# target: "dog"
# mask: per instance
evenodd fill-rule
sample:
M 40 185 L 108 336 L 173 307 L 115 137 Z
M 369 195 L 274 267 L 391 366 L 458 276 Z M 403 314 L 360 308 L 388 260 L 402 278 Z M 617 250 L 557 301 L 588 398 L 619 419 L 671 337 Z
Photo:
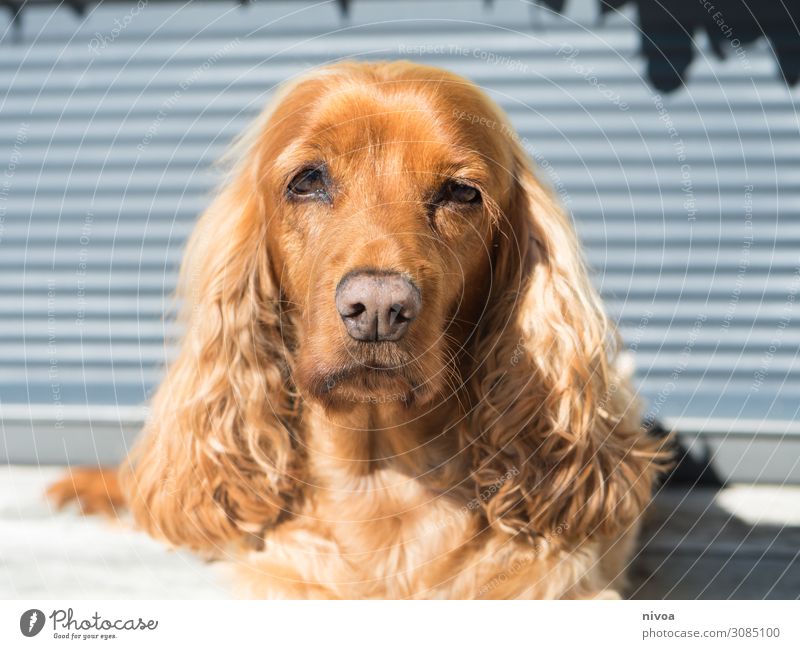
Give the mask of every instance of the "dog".
M 587 275 L 580 246 L 569 219 L 534 173 L 521 141 L 502 112 L 476 85 L 447 71 L 408 62 L 344 62 L 310 72 L 288 84 L 233 147 L 228 177 L 189 240 L 179 286 L 185 310 L 185 331 L 178 354 L 154 397 L 148 422 L 130 457 L 115 472 L 85 471 L 50 488 L 60 505 L 74 498 L 96 510 L 106 493 L 109 506 L 128 506 L 137 525 L 159 540 L 231 563 L 239 593 L 256 598 L 620 598 L 641 517 L 666 460 L 662 442 L 643 432 L 636 398 L 616 365 L 618 338 Z

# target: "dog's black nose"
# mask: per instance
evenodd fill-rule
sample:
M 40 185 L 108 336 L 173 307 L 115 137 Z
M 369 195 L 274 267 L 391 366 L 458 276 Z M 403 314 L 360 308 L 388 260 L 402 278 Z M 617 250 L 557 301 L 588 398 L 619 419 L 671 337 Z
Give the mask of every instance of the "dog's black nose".
M 421 307 L 421 299 L 419 289 L 409 280 L 397 272 L 360 271 L 347 274 L 339 283 L 336 290 L 336 306 L 349 335 L 354 339 L 362 342 L 397 341 L 404 336 L 410 324 L 418 315 Z

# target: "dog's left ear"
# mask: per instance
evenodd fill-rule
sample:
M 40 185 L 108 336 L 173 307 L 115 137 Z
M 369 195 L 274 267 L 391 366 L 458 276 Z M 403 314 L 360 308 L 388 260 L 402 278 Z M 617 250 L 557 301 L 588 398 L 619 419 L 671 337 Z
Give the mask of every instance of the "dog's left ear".
M 180 279 L 186 330 L 178 354 L 154 398 L 150 420 L 130 457 L 121 468 L 121 477 L 136 523 L 158 538 L 216 555 L 229 546 L 258 540 L 263 530 L 289 514 L 298 491 L 297 408 L 291 376 L 291 353 L 286 344 L 288 326 L 280 311 L 280 297 L 267 252 L 266 224 L 271 215 L 258 188 L 257 166 L 249 157 L 203 215 L 189 242 Z
M 473 473 L 478 493 L 494 495 L 479 499 L 491 524 L 508 532 L 547 537 L 562 535 L 579 538 L 595 535 L 613 535 L 635 522 L 650 498 L 653 479 L 664 459 L 658 445 L 641 430 L 637 403 L 625 379 L 614 369 L 617 335 L 603 311 L 600 299 L 590 282 L 570 220 L 536 178 L 524 152 L 518 145 L 514 154 L 513 195 L 496 233 L 490 313 L 483 319 L 473 355 L 480 365 L 471 384 L 474 407 L 463 444 L 473 452 Z

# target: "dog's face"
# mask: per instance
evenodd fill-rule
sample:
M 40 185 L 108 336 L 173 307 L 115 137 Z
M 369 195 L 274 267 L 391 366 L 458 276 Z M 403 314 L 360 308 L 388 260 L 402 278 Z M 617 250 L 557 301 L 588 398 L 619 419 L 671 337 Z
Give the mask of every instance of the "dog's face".
M 642 432 L 625 380 L 613 371 L 614 334 L 585 271 L 571 221 L 537 179 L 521 146 L 496 106 L 467 81 L 441 70 L 407 63 L 350 63 L 316 70 L 291 86 L 241 139 L 235 171 L 200 220 L 188 245 L 180 285 L 188 328 L 180 351 L 154 401 L 148 431 L 135 459 L 133 511 L 139 524 L 174 543 L 212 551 L 277 525 L 317 491 L 309 487 L 320 477 L 308 451 L 298 452 L 313 432 L 307 402 L 323 404 L 316 413 L 365 430 L 403 429 L 414 440 L 456 431 L 439 450 L 423 443 L 402 464 L 420 477 L 447 458 L 457 458 L 442 480 L 460 475 L 480 493 L 494 484 L 492 497 L 478 499 L 488 524 L 509 537 L 542 535 L 571 545 L 597 533 L 611 539 L 632 527 L 648 499 L 659 452 Z M 332 436 L 332 456 L 354 457 L 350 436 Z M 340 414 L 360 403 L 396 404 L 343 420 Z M 352 477 L 346 458 L 330 471 Z M 424 419 L 409 402 L 436 414 Z M 360 476 L 364 463 L 352 460 Z
M 496 222 L 510 196 L 512 154 L 502 123 L 489 102 L 470 84 L 418 66 L 399 75 L 312 79 L 294 87 L 275 109 L 263 134 L 261 157 L 266 160 L 262 191 L 268 193 L 268 244 L 273 273 L 279 284 L 285 312 L 297 331 L 296 382 L 306 396 L 322 400 L 327 406 L 371 402 L 424 403 L 457 380 L 448 369 L 486 308 Z

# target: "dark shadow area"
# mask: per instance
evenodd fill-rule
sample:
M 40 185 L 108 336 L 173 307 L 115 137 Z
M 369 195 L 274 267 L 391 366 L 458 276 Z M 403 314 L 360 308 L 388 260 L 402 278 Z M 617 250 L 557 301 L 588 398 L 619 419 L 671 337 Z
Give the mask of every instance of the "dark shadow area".
M 637 8 L 642 54 L 647 61 L 647 73 L 650 83 L 659 91 L 670 92 L 680 87 L 686 82 L 687 72 L 696 54 L 696 37 L 705 32 L 712 52 L 720 59 L 732 56 L 746 57 L 745 47 L 762 38 L 766 38 L 776 59 L 781 76 L 789 86 L 796 84 L 800 78 L 800 2 L 796 0 L 760 0 L 756 3 L 745 0 L 717 0 L 707 3 L 690 0 L 598 0 L 600 15 L 604 16 L 632 4 Z M 538 4 L 548 7 L 552 11 L 561 12 L 569 8 L 565 0 L 538 0 Z
M 641 537 L 641 545 L 629 573 L 630 585 L 629 594 L 632 599 L 798 599 L 800 595 L 800 526 L 785 526 L 770 524 L 751 525 L 721 508 L 714 500 L 718 490 L 708 487 L 665 487 L 656 497 L 646 516 Z
M 717 496 L 724 484 L 709 462 L 709 453 L 700 458 L 691 456 L 677 436 L 670 442 L 674 450 L 676 465 L 659 486 L 653 503 L 646 514 L 640 539 L 640 546 L 629 572 L 629 596 L 635 599 L 800 599 L 800 525 L 749 524 L 718 505 Z M 668 431 L 657 422 L 650 431 L 654 436 L 665 437 Z
M 681 440 L 677 433 L 666 444 L 667 448 L 671 449 L 674 465 L 661 482 L 660 487 L 707 487 L 720 488 L 724 485 L 723 481 L 711 464 L 711 453 L 706 449 L 702 456 L 696 457 L 689 452 L 688 448 Z M 665 440 L 671 432 L 656 420 L 646 429 L 649 435 Z

